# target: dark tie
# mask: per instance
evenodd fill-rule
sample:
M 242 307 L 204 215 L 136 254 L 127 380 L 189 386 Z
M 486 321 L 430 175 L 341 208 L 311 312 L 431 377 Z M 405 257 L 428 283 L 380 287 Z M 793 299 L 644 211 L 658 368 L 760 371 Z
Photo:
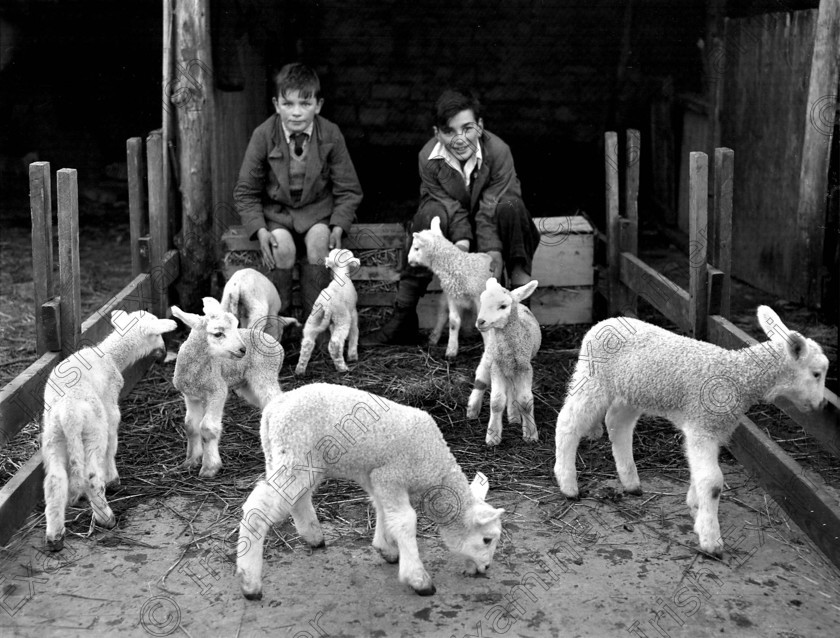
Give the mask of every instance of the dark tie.
M 289 136 L 294 143 L 294 152 L 297 157 L 301 156 L 303 152 L 303 143 L 309 136 L 305 133 L 294 133 Z

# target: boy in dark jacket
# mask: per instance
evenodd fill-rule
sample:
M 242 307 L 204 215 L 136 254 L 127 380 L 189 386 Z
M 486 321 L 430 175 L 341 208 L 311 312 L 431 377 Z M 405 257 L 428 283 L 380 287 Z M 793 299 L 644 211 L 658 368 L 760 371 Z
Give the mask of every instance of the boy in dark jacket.
M 443 234 L 462 250 L 486 252 L 491 256 L 494 275 L 498 279 L 505 267 L 511 289 L 529 282 L 533 257 L 540 240 L 540 234 L 524 204 L 510 149 L 507 144 L 484 128 L 479 100 L 467 92 L 447 90 L 438 99 L 435 109 L 434 137 L 419 152 L 420 200 L 418 211 L 412 219 L 412 231 L 428 229 L 433 217 L 440 217 Z M 432 278 L 432 274 L 427 268 L 405 266 L 399 283 L 393 317 L 382 328 L 360 340 L 362 345 L 378 345 L 416 343 L 419 335 L 416 307 Z
M 284 310 L 291 306 L 292 270 L 299 252 L 305 251 L 306 263 L 301 265 L 301 290 L 305 320 L 320 291 L 329 283 L 330 275 L 323 262 L 331 249 L 341 247 L 342 236 L 349 231 L 362 197 L 362 190 L 343 137 L 337 126 L 319 115 L 323 102 L 320 93 L 320 81 L 314 70 L 300 63 L 285 65 L 275 76 L 276 94 L 272 101 L 277 112 L 255 129 L 246 151 L 234 192 L 235 205 L 248 236 L 259 240 L 263 262 L 280 295 Z

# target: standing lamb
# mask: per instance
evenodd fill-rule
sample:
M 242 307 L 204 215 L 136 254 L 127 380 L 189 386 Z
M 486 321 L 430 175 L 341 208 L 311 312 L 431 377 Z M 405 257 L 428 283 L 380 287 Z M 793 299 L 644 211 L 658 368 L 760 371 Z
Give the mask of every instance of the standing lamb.
M 770 341 L 737 350 L 726 350 L 715 345 L 681 336 L 641 321 L 622 317 L 609 319 L 596 324 L 583 338 L 580 357 L 569 385 L 568 396 L 557 418 L 555 475 L 563 495 L 578 498 L 575 459 L 581 437 L 597 438 L 602 432 L 601 421 L 606 422 L 619 477 L 627 493 L 641 494 L 641 487 L 632 451 L 632 436 L 635 425 L 642 412 L 670 419 L 683 433 L 691 480 L 686 501 L 695 521 L 694 528 L 702 551 L 720 558 L 723 548 L 718 519 L 719 496 L 723 488 L 723 476 L 718 463 L 719 447 L 728 441 L 738 422 L 738 418 L 755 403 L 785 395 L 801 410 L 818 409 L 824 401 L 825 377 L 828 361 L 817 343 L 787 329 L 770 307 L 760 306 L 757 311 L 758 321 Z
M 469 399 L 467 411 L 468 418 L 477 418 L 481 409 L 485 391 L 489 383 L 491 389 L 490 416 L 486 437 L 486 444 L 492 447 L 501 443 L 502 429 L 502 413 L 507 406 L 508 421 L 513 424 L 522 421 L 524 441 L 538 441 L 538 433 L 535 422 L 532 389 L 533 370 L 531 362 L 537 353 L 541 344 L 541 332 L 538 322 L 530 310 L 520 302 L 530 296 L 539 285 L 536 280 L 510 291 L 501 286 L 495 278 L 490 278 L 480 298 L 480 306 L 476 326 L 484 334 L 484 351 L 476 372 L 474 388 Z
M 284 329 L 290 325 L 301 325 L 294 317 L 280 317 L 281 299 L 273 283 L 261 273 L 251 268 L 243 268 L 233 273 L 224 288 L 221 300 L 223 311 L 233 313 L 239 319 L 239 328 L 251 328 L 262 329 L 278 341 L 282 340 Z
M 222 431 L 222 417 L 229 388 L 253 406 L 261 408 L 273 385 L 277 383 L 277 375 L 284 358 L 283 348 L 271 335 L 257 330 L 237 328 L 237 319 L 233 314 L 223 311 L 217 300 L 209 297 L 203 299 L 204 316 L 184 312 L 174 305 L 171 313 L 191 328 L 190 336 L 181 346 L 178 353 L 173 380 L 174 386 L 183 394 L 186 406 L 185 425 L 187 437 L 187 453 L 182 468 L 192 468 L 201 461 L 200 477 L 216 476 L 222 465 L 218 449 Z
M 350 278 L 350 272 L 359 268 L 360 260 L 354 257 L 351 251 L 344 249 L 333 249 L 325 259 L 325 267 L 332 271 L 332 280 L 328 286 L 321 291 L 303 328 L 303 336 L 299 360 L 295 370 L 295 375 L 305 375 L 307 366 L 314 348 L 316 337 L 329 327 L 331 334 L 329 345 L 329 351 L 337 371 L 342 372 L 349 371 L 343 356 L 344 344 L 349 339 L 347 360 L 353 362 L 358 360 L 358 330 L 357 295 L 354 284 Z
M 461 250 L 446 238 L 441 231 L 440 218 L 436 217 L 432 220 L 430 229 L 413 233 L 413 241 L 408 256 L 408 263 L 413 266 L 426 266 L 437 275 L 448 303 L 449 339 L 445 355 L 450 360 L 457 356 L 459 345 L 458 339 L 461 322 L 461 311 L 471 307 L 478 311 L 480 294 L 484 291 L 486 282 L 492 276 L 491 257 L 485 253 L 468 253 Z M 429 343 L 434 346 L 439 340 L 448 316 L 441 312 L 438 316 L 437 322 L 429 338 Z
M 118 400 L 124 384 L 123 372 L 137 361 L 151 354 L 161 361 L 165 355 L 165 346 L 161 335 L 176 328 L 177 324 L 169 319 L 159 319 L 149 312 L 139 311 L 129 314 L 120 309 L 111 313 L 111 323 L 115 330 L 96 346 L 82 348 L 59 364 L 51 373 L 45 385 L 42 442 L 46 527 L 46 546 L 51 552 L 63 549 L 65 512 L 68 501 L 73 504 L 84 493 L 92 507 L 95 520 L 103 527 L 112 528 L 117 523 L 105 497 L 105 485 L 120 482 L 115 462 L 120 414 Z
M 271 525 L 284 521 L 291 512 L 297 531 L 312 548 L 324 546 L 324 538 L 312 504 L 312 494 L 325 477 L 355 480 L 370 496 L 377 514 L 373 545 L 388 563 L 399 562 L 399 580 L 411 586 L 419 595 L 433 595 L 435 588 L 419 557 L 416 536 L 417 505 L 438 525 L 443 539 L 450 550 L 466 560 L 466 574 L 484 573 L 490 565 L 501 531 L 501 509 L 494 508 L 483 500 L 489 488 L 487 480 L 480 472 L 470 485 L 430 414 L 349 387 L 320 383 L 307 385 L 278 396 L 262 411 L 261 436 L 266 462 L 266 480 L 260 480 L 244 504 L 239 533 L 237 568 L 244 597 L 258 600 L 262 595 L 263 544 Z

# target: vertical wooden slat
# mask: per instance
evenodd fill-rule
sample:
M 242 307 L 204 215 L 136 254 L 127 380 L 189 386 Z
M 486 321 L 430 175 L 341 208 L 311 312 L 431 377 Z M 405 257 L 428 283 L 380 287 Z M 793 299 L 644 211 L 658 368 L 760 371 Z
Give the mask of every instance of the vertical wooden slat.
M 50 162 L 34 162 L 29 166 L 30 200 L 32 231 L 31 235 L 36 327 L 36 351 L 39 356 L 61 345 L 55 343 L 49 343 L 43 315 L 42 305 L 53 296 L 53 258 Z
M 134 137 L 127 140 L 126 146 L 127 150 L 128 185 L 131 252 L 132 266 L 132 276 L 135 277 L 144 271 L 144 260 L 141 253 L 140 237 L 146 234 L 147 230 L 146 213 L 145 168 L 142 145 L 142 138 Z
M 691 152 L 689 166 L 689 261 L 690 269 L 689 292 L 690 297 L 689 318 L 693 338 L 704 340 L 706 336 L 708 295 L 707 270 L 707 228 L 708 218 L 707 214 L 708 196 L 708 156 L 701 152 Z
M 618 141 L 616 132 L 610 131 L 605 133 L 605 159 L 607 232 L 610 283 L 609 288 L 609 314 L 615 314 L 620 307 L 619 291 L 621 286 L 619 275 L 619 256 L 620 252 L 619 227 L 619 185 L 618 162 Z
M 147 138 L 148 194 L 149 214 L 150 260 L 151 271 L 154 275 L 162 263 L 162 259 L 169 246 L 169 233 L 167 216 L 166 195 L 163 189 L 163 147 L 161 131 L 157 130 L 149 134 Z M 166 311 L 168 307 L 168 290 L 160 286 L 153 285 L 153 312 L 158 316 L 166 316 Z M 153 280 L 161 280 L 161 277 L 153 277 Z
M 716 148 L 715 153 L 714 205 L 715 235 L 715 241 L 711 244 L 712 256 L 712 262 L 722 273 L 720 315 L 729 319 L 730 311 L 732 233 L 732 215 L 734 164 L 734 150 L 727 148 Z
M 620 221 L 621 234 L 619 235 L 621 252 L 628 252 L 634 255 L 638 254 L 638 198 L 640 174 L 640 155 L 641 151 L 640 132 L 635 129 L 629 129 L 626 134 L 625 163 L 625 218 Z M 631 291 L 622 285 L 621 290 L 621 298 L 622 314 L 636 315 L 637 310 L 637 296 Z
M 60 169 L 57 173 L 57 187 L 58 209 L 60 299 L 61 349 L 64 358 L 76 351 L 80 339 L 81 329 L 81 312 L 79 254 L 78 196 L 77 175 L 76 169 Z

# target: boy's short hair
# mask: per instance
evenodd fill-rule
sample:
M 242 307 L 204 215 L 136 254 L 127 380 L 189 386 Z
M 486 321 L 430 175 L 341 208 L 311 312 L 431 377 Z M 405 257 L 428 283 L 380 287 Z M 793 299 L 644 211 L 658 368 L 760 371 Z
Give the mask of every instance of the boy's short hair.
M 319 78 L 316 72 L 310 67 L 301 63 L 291 63 L 282 67 L 274 76 L 275 90 L 275 97 L 284 97 L 288 91 L 298 91 L 301 98 L 308 98 L 313 96 L 316 100 L 320 99 L 321 86 Z
M 481 117 L 481 111 L 482 107 L 478 98 L 474 92 L 468 89 L 445 89 L 436 102 L 433 117 L 436 126 L 440 128 L 446 127 L 450 119 L 459 113 L 465 110 L 472 110 L 475 117 L 476 121 Z

